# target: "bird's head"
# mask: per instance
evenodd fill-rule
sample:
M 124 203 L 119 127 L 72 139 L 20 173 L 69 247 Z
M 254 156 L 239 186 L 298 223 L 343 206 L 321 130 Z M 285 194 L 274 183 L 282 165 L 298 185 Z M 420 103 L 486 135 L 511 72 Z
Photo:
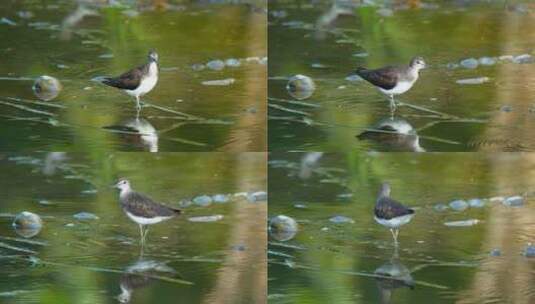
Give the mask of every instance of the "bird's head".
M 121 191 L 130 190 L 130 183 L 127 179 L 123 178 L 120 178 L 122 179 L 119 179 L 117 183 L 116 183 L 114 187 L 120 189 Z
M 415 57 L 411 60 L 410 65 L 411 68 L 414 68 L 418 70 L 424 69 L 426 66 L 426 64 L 423 58 L 419 56 Z
M 389 183 L 385 182 L 383 183 L 382 183 L 379 194 L 379 197 L 388 197 L 390 196 L 391 188 Z
M 150 50 L 152 51 L 149 51 L 148 55 L 149 61 L 154 62 L 158 62 L 158 59 L 159 57 L 155 50 Z

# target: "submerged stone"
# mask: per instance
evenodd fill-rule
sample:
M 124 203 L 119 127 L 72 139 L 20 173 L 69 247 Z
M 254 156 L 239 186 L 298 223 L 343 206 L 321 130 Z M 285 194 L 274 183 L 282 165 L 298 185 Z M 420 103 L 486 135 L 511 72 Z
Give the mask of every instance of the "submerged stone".
M 370 55 L 366 52 L 359 52 L 361 53 L 357 53 L 353 54 L 354 57 L 358 57 L 360 58 L 367 57 Z
M 35 95 L 40 99 L 44 101 L 49 101 L 57 97 L 62 90 L 62 86 L 59 80 L 55 78 L 50 76 L 45 75 L 37 78 L 33 84 L 32 89 Z
M 363 81 L 361 80 L 363 80 L 359 75 L 355 74 L 348 76 L 344 79 L 351 82 Z
M 217 194 L 212 196 L 212 200 L 216 203 L 227 203 L 230 199 L 229 195 L 221 194 Z
M 448 209 L 448 206 L 444 204 L 440 203 L 434 206 L 434 210 L 439 211 L 437 212 L 442 212 Z
M 15 26 L 18 24 L 13 21 L 7 18 L 3 17 L 0 20 L 0 24 L 6 24 L 11 26 Z
M 272 238 L 279 241 L 287 241 L 291 239 L 295 236 L 298 231 L 298 227 L 297 223 L 293 218 L 283 215 L 279 215 L 272 218 L 269 223 L 269 233 Z
M 196 205 L 204 207 L 204 206 L 208 206 L 212 203 L 212 199 L 210 196 L 206 195 L 200 195 L 202 196 L 198 196 L 193 199 L 193 203 L 197 204 Z
M 225 61 L 225 65 L 231 67 L 239 67 L 241 64 L 239 60 L 238 59 L 230 58 Z
M 180 203 L 178 203 L 181 208 L 186 208 L 192 205 L 194 203 L 189 199 L 183 199 L 178 202 Z
M 98 220 L 99 218 L 99 217 L 92 213 L 86 212 L 80 212 L 75 214 L 74 213 L 73 217 L 78 220 Z
M 41 220 L 40 216 L 31 212 L 25 211 L 16 215 L 12 225 L 16 233 L 21 236 L 26 238 L 30 238 L 36 235 L 41 231 L 43 224 L 42 220 Z
M 228 78 L 226 79 L 203 81 L 202 84 L 208 86 L 227 86 L 232 84 L 236 81 L 235 80 L 234 78 Z
M 354 223 L 354 220 L 350 218 L 345 216 L 337 215 L 338 216 L 331 217 L 329 220 L 330 222 L 338 224 L 345 223 Z
M 459 67 L 459 64 L 455 63 L 449 63 L 445 66 L 449 69 L 455 69 Z
M 524 54 L 514 57 L 513 62 L 519 64 L 531 63 L 535 61 L 535 59 L 529 54 Z
M 197 63 L 191 66 L 192 70 L 197 71 L 201 71 L 205 69 L 207 67 L 203 64 Z
M 225 217 L 222 215 L 211 215 L 209 216 L 203 216 L 191 217 L 187 219 L 191 222 L 213 222 L 218 221 L 223 219 Z
M 466 227 L 475 225 L 479 223 L 481 221 L 477 219 L 468 219 L 470 220 L 453 221 L 449 222 L 445 222 L 444 225 L 450 227 Z
M 258 191 L 256 192 L 250 193 L 247 195 L 247 199 L 248 201 L 253 203 L 256 202 L 266 201 L 267 199 L 267 192 L 263 191 Z
M 465 59 L 460 62 L 460 65 L 465 68 L 472 69 L 478 68 L 477 67 L 479 63 L 477 59 L 473 58 L 467 58 L 469 59 Z
M 468 206 L 469 206 L 467 202 L 463 200 L 456 200 L 451 202 L 450 201 L 449 205 L 452 209 L 458 211 L 462 211 L 468 208 Z
M 508 113 L 513 111 L 513 107 L 510 105 L 503 105 L 500 109 L 500 111 Z
M 530 243 L 531 244 L 528 244 L 524 250 L 524 251 L 523 255 L 527 257 L 535 257 L 535 246 Z
M 502 203 L 507 206 L 515 207 L 522 206 L 524 203 L 524 198 L 521 196 L 513 196 L 511 197 L 507 197 Z
M 501 250 L 496 248 L 494 249 L 492 249 L 489 254 L 491 255 L 489 256 L 501 256 Z
M 497 197 L 492 197 L 488 200 L 493 203 L 497 202 L 501 203 L 503 202 L 505 198 L 500 196 L 495 196 Z
M 292 76 L 289 80 L 287 84 L 286 88 L 289 94 L 293 97 L 299 100 L 307 99 L 307 98 L 311 97 L 316 88 L 314 81 L 310 77 L 303 75 L 297 74 L 299 75 Z
M 497 62 L 496 61 L 494 58 L 488 57 L 482 57 L 480 58 L 479 59 L 479 64 L 488 66 L 493 65 Z
M 498 59 L 502 61 L 512 61 L 514 60 L 514 56 L 510 55 L 501 55 L 503 56 L 499 56 Z
M 489 77 L 478 77 L 476 78 L 461 79 L 456 81 L 457 84 L 461 84 L 465 85 L 470 84 L 482 84 L 491 80 L 490 79 Z
M 485 206 L 485 201 L 481 199 L 477 199 L 478 198 L 474 199 L 470 199 L 468 202 L 469 206 L 475 208 L 480 208 Z
M 206 65 L 209 69 L 216 70 L 221 70 L 225 67 L 225 63 L 221 60 L 211 60 L 213 61 L 209 61 Z

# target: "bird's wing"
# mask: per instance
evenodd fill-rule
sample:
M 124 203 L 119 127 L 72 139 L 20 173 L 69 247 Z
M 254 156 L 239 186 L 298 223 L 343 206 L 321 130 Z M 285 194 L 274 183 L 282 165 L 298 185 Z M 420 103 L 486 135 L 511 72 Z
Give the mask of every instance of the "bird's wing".
M 112 78 L 106 78 L 101 82 L 107 85 L 117 88 L 125 90 L 135 90 L 140 84 L 143 75 L 143 71 L 146 69 L 145 65 L 142 65 L 122 74 L 120 76 Z
M 122 205 L 128 205 L 128 211 L 136 216 L 152 217 L 163 216 L 172 216 L 180 212 L 180 210 L 171 208 L 160 204 L 155 202 L 148 197 L 140 193 L 133 192 L 128 195 L 126 201 Z
M 406 207 L 400 203 L 392 199 L 388 198 L 381 198 L 378 202 L 375 207 L 375 215 L 380 218 L 386 219 L 388 220 L 397 217 L 414 213 L 414 210 Z
M 389 90 L 395 87 L 398 80 L 397 68 L 393 66 L 389 66 L 373 70 L 362 68 L 358 68 L 356 72 L 362 78 L 376 86 L 380 87 L 386 90 Z

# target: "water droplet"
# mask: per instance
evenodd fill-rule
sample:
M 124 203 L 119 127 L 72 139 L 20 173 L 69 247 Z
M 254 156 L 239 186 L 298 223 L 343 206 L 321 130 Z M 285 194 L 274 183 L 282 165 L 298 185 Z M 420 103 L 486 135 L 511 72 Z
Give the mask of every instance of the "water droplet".
M 298 226 L 296 221 L 292 218 L 284 215 L 279 215 L 272 218 L 269 223 L 269 233 L 271 237 L 279 241 L 287 241 L 293 238 L 296 234 L 298 230 Z
M 289 94 L 293 97 L 299 100 L 307 99 L 307 98 L 311 97 L 316 88 L 314 81 L 310 77 L 303 75 L 295 75 L 290 78 L 287 84 L 286 88 Z
M 12 224 L 13 228 L 14 228 L 16 233 L 21 236 L 26 238 L 30 238 L 36 235 L 41 231 L 43 224 L 42 220 L 37 214 L 25 211 L 16 215 L 16 216 Z

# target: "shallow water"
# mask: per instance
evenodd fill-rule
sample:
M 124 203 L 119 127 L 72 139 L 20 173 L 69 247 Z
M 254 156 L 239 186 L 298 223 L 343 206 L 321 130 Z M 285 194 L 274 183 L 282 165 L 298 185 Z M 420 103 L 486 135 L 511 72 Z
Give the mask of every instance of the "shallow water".
M 528 2 L 505 3 L 501 2 L 437 1 L 422 3 L 420 9 L 401 6 L 373 6 L 355 7 L 352 1 L 322 1 L 313 5 L 297 1 L 270 2 L 269 30 L 269 146 L 271 150 L 344 151 L 356 150 L 403 151 L 535 151 L 535 141 L 528 133 L 534 126 L 533 97 L 535 93 L 532 84 L 535 80 L 533 73 L 534 61 L 521 64 L 499 59 L 492 65 L 480 65 L 474 69 L 459 67 L 451 69 L 447 64 L 459 64 L 463 59 L 527 54 L 533 56 L 533 33 L 524 29 L 533 27 L 535 6 Z M 402 120 L 405 129 L 411 129 L 418 138 L 385 138 L 357 139 L 357 135 L 391 117 L 387 97 L 364 81 L 349 81 L 345 78 L 359 66 L 375 68 L 391 64 L 406 64 L 415 55 L 423 56 L 429 67 L 420 73 L 420 78 L 410 91 L 396 98 L 406 105 L 398 107 L 394 114 L 395 120 Z M 301 74 L 314 78 L 317 88 L 311 97 L 301 101 L 309 104 L 296 104 L 285 88 L 289 76 Z M 488 81 L 480 84 L 458 84 L 457 80 L 488 77 Z M 409 1 L 417 6 L 421 1 Z
M 2 206 L 0 217 L 0 262 L 3 268 L 0 283 L 0 303 L 117 303 L 118 294 L 130 295 L 132 303 L 176 303 L 177 298 L 186 303 L 213 303 L 224 297 L 231 303 L 257 303 L 266 296 L 265 227 L 257 224 L 265 220 L 267 205 L 265 201 L 251 202 L 241 196 L 232 197 L 228 202 L 202 206 L 186 203 L 190 199 L 202 195 L 231 194 L 266 190 L 265 160 L 263 154 L 187 153 L 157 154 L 143 153 L 116 153 L 105 157 L 86 154 L 43 153 L 39 154 L 5 154 L 0 156 L 0 199 Z M 151 226 L 143 252 L 139 244 L 139 230 L 137 225 L 128 219 L 119 206 L 117 191 L 109 187 L 119 177 L 129 177 L 134 189 L 170 206 L 182 207 L 184 214 L 174 219 Z M 13 215 L 26 210 L 40 215 L 44 223 L 43 228 L 37 236 L 27 240 L 17 235 L 11 225 Z M 189 217 L 220 215 L 217 222 L 190 222 Z M 98 219 L 75 219 L 74 214 L 86 212 L 96 215 Z
M 101 5 L 102 1 L 2 1 L 0 18 L 6 18 L 0 25 L 0 53 L 6 60 L 0 68 L 0 139 L 0 149 L 6 151 L 85 151 L 99 149 L 122 151 L 263 151 L 266 144 L 265 92 L 266 88 L 266 15 L 261 2 L 250 5 L 217 3 L 211 4 L 177 4 L 170 1 L 169 5 L 156 9 L 148 4 L 133 6 L 131 1 L 114 1 L 126 5 L 118 7 Z M 160 54 L 160 79 L 154 90 L 141 99 L 149 104 L 158 106 L 144 108 L 140 115 L 148 125 L 142 130 L 123 129 L 121 134 L 104 127 L 123 126 L 136 117 L 135 99 L 118 90 L 90 80 L 99 76 L 115 76 L 146 62 L 148 49 L 154 49 Z M 41 75 L 48 75 L 59 78 L 64 88 L 58 97 L 46 105 L 31 103 L 38 100 L 32 92 L 33 79 Z M 218 60 L 237 59 L 241 65 L 220 70 L 194 70 L 192 66 Z M 232 84 L 224 86 L 206 86 L 203 82 L 230 78 L 235 80 Z M 145 138 L 131 132 L 149 134 Z M 39 114 L 32 110 L 47 111 Z
M 300 227 L 294 237 L 284 242 L 276 235 L 270 234 L 268 263 L 269 283 L 269 303 L 429 303 L 430 299 L 435 303 L 532 303 L 535 297 L 532 286 L 535 280 L 532 258 L 521 255 L 528 243 L 533 241 L 534 221 L 534 192 L 529 182 L 532 178 L 535 159 L 532 155 L 512 153 L 506 155 L 474 154 L 332 153 L 309 155 L 298 153 L 270 153 L 269 184 L 270 189 L 269 218 L 281 214 L 294 218 Z M 392 197 L 415 209 L 416 213 L 411 222 L 401 228 L 399 236 L 400 245 L 397 254 L 389 231 L 373 220 L 373 207 L 380 182 L 389 181 L 392 186 Z M 451 207 L 441 212 L 434 208 L 439 203 L 447 204 L 457 199 L 488 198 L 514 195 L 526 196 L 524 204 L 518 207 L 506 206 L 499 202 L 486 200 L 483 208 L 471 207 L 462 211 L 454 211 Z M 474 226 L 450 227 L 443 223 L 470 219 L 480 220 Z M 386 280 L 396 270 L 400 275 L 396 281 Z M 490 251 L 498 249 L 502 255 L 493 256 Z

